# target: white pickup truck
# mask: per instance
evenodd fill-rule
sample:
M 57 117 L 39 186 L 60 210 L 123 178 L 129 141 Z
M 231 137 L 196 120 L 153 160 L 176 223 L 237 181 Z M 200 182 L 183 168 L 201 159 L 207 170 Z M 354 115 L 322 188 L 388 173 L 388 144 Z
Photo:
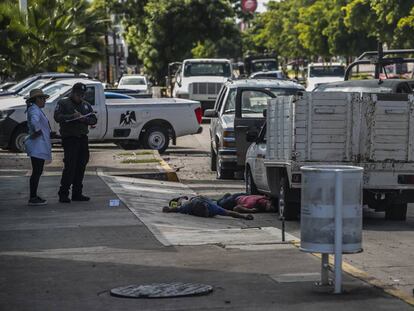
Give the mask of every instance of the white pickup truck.
M 414 202 L 414 94 L 377 94 L 338 92 L 311 92 L 301 96 L 279 97 L 268 101 L 266 126 L 262 130 L 258 138 L 250 137 L 250 141 L 254 141 L 248 150 L 246 158 L 246 189 L 252 193 L 259 192 L 268 194 L 278 199 L 281 213 L 288 219 L 294 219 L 299 212 L 300 202 L 301 174 L 300 167 L 306 165 L 356 165 L 364 168 L 363 201 L 371 208 L 385 212 L 386 218 L 393 220 L 406 220 L 407 203 Z
M 308 65 L 307 69 L 306 90 L 309 91 L 313 91 L 315 87 L 321 84 L 333 82 L 344 81 L 345 67 L 343 64 L 337 63 L 312 63 Z
M 173 97 L 183 98 L 200 101 L 203 111 L 206 109 L 212 109 L 218 94 L 223 84 L 232 77 L 232 66 L 230 60 L 226 59 L 185 59 L 175 75 L 175 82 L 173 92 Z
M 177 137 L 193 134 L 200 133 L 202 129 L 200 125 L 202 117 L 202 111 L 198 102 L 182 99 L 161 98 L 125 99 L 106 99 L 101 82 L 85 79 L 66 79 L 47 86 L 43 91 L 50 96 L 45 106 L 44 111 L 50 122 L 51 129 L 54 142 L 59 140 L 59 125 L 54 120 L 53 116 L 56 104 L 59 99 L 69 94 L 72 86 L 77 82 L 83 82 L 87 87 L 85 98 L 93 107 L 98 119 L 96 126 L 91 127 L 88 135 L 91 142 L 114 142 L 126 149 L 135 149 L 141 146 L 150 149 L 156 149 L 162 152 L 166 150 L 171 138 L 174 142 Z M 0 99 L 0 147 L 17 151 L 24 151 L 24 139 L 28 131 L 26 121 L 26 105 L 23 96 L 13 96 Z

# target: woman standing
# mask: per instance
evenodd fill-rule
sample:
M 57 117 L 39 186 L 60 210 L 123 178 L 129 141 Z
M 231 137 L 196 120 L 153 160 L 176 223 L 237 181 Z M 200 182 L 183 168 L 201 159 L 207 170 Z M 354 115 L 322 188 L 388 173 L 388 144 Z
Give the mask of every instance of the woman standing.
M 30 198 L 27 205 L 46 205 L 47 201 L 41 198 L 37 194 L 37 190 L 40 177 L 42 174 L 45 160 L 51 160 L 50 124 L 46 116 L 42 110 L 45 106 L 46 100 L 49 96 L 39 89 L 32 89 L 28 98 L 26 101 L 27 107 L 27 119 L 29 134 L 25 141 L 25 146 L 27 154 L 30 155 L 32 167 L 32 174 L 30 178 Z

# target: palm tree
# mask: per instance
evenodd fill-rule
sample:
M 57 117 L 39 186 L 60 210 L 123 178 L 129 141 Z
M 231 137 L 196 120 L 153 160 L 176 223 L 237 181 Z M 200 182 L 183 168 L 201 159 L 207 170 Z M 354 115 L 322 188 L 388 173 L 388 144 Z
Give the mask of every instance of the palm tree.
M 102 37 L 105 32 L 105 12 L 98 8 L 92 8 L 89 2 L 85 0 L 76 1 L 70 0 L 31 0 L 29 3 L 27 25 L 19 13 L 15 10 L 16 4 L 7 3 L 9 10 L 5 13 L 0 9 L 0 27 L 1 25 L 1 17 L 11 13 L 12 19 L 18 20 L 21 32 L 20 44 L 4 52 L 0 49 L 0 63 L 2 58 L 10 62 L 10 70 L 15 73 L 17 78 L 36 72 L 47 71 L 80 71 L 89 67 L 97 60 L 101 59 L 104 55 L 103 42 Z M 7 36 L 9 41 L 14 42 L 14 37 Z

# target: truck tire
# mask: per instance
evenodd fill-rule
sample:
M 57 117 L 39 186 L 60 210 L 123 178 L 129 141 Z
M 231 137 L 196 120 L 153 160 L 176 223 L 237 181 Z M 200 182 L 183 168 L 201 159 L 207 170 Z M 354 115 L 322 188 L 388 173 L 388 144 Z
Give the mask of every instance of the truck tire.
M 247 165 L 246 170 L 245 177 L 246 193 L 250 195 L 254 195 L 259 194 L 259 193 L 253 179 L 251 171 L 249 167 Z
M 391 204 L 386 207 L 385 212 L 385 219 L 390 220 L 400 221 L 404 221 L 406 220 L 407 208 L 407 203 L 403 203 L 401 204 Z
M 230 170 L 223 169 L 222 166 L 221 162 L 219 158 L 220 157 L 216 157 L 216 178 L 219 179 L 232 179 L 234 176 L 234 171 Z
M 167 148 L 168 148 L 169 144 L 169 137 L 168 130 L 163 127 L 158 126 L 154 126 L 147 129 L 146 130 L 143 137 L 143 141 L 144 145 L 146 148 L 159 151 L 159 153 L 164 153 Z
M 290 189 L 288 185 L 288 181 L 286 176 L 282 176 L 280 179 L 279 187 L 278 204 L 279 209 L 278 210 L 280 219 L 284 218 L 286 220 L 293 220 L 298 219 L 298 217 L 300 210 L 300 206 L 298 203 L 294 202 L 288 202 L 287 200 Z
M 20 126 L 20 127 L 16 129 L 12 136 L 10 144 L 10 149 L 14 152 L 24 152 L 25 150 L 24 140 L 25 138 L 28 134 L 28 129 L 26 125 L 22 126 Z
M 217 156 L 215 152 L 214 151 L 213 147 L 211 146 L 210 164 L 210 167 L 211 171 L 215 172 L 216 170 L 217 160 Z
M 126 141 L 122 141 L 117 143 L 122 149 L 127 150 L 135 150 L 139 148 L 139 142 L 137 141 L 128 140 Z

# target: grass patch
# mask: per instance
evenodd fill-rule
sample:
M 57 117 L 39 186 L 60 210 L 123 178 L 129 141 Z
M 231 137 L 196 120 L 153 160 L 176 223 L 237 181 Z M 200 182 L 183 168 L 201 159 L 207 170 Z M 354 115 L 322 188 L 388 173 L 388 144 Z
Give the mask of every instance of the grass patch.
M 153 159 L 125 159 L 121 161 L 121 163 L 128 164 L 136 164 L 151 163 L 155 163 L 155 162 L 159 163 L 160 161 L 157 159 L 151 158 Z
M 141 152 L 137 152 L 134 154 L 139 155 L 152 155 L 153 153 L 153 151 L 139 151 Z

